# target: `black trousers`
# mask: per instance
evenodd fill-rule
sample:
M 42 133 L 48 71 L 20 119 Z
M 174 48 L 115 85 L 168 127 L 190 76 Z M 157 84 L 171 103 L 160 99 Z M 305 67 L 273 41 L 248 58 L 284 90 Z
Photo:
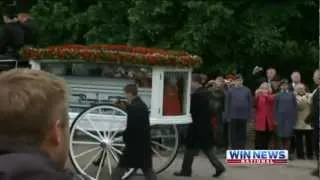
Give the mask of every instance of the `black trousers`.
M 293 135 L 290 140 L 290 141 L 289 153 L 291 154 L 295 153 L 295 152 L 297 148 L 296 139 L 296 137 L 297 136 Z
M 319 143 L 320 139 L 320 135 L 319 130 L 314 129 L 313 134 L 313 143 L 314 151 L 318 161 L 319 161 L 319 153 L 320 145 Z M 314 127 L 317 128 L 319 127 Z
M 179 136 L 179 141 L 180 139 L 179 143 L 181 143 L 178 145 L 182 146 L 185 146 L 186 139 L 188 127 L 188 125 L 178 125 L 177 128 L 178 128 Z
M 223 139 L 222 137 L 224 144 L 223 142 L 223 147 L 227 150 L 229 148 L 230 142 L 229 143 L 230 139 L 230 129 L 229 122 L 224 122 L 223 125 Z
M 194 156 L 200 151 L 197 149 L 187 149 L 185 152 L 182 167 L 182 171 L 180 172 L 187 173 L 192 173 L 192 165 L 194 160 Z M 223 165 L 214 154 L 212 149 L 209 149 L 205 150 L 201 149 L 201 150 L 207 157 L 212 165 L 216 170 L 216 171 L 223 170 L 226 168 Z
M 245 149 L 247 138 L 247 120 L 243 119 L 232 119 L 231 122 L 231 148 L 234 149 Z
M 255 136 L 255 149 L 260 150 L 264 150 L 269 149 L 269 145 L 271 140 L 272 134 L 272 132 L 268 131 L 256 131 Z
M 313 131 L 311 130 L 295 130 L 295 141 L 297 157 L 297 158 L 301 159 L 306 157 L 305 156 L 306 154 L 307 158 L 313 158 L 313 139 Z M 304 140 L 305 138 L 305 142 Z
M 128 168 L 126 168 L 118 166 L 113 172 L 111 178 L 111 180 L 121 180 L 123 175 L 127 172 Z M 142 169 L 144 176 L 146 180 L 155 180 L 157 179 L 155 174 L 152 169 L 152 168 L 148 169 Z
M 225 134 L 224 130 L 225 132 L 225 126 L 224 128 L 225 123 L 223 121 L 222 112 L 220 112 L 215 114 L 215 117 L 217 121 L 217 125 L 214 133 L 215 135 L 215 142 L 214 142 L 218 148 L 226 149 L 225 148 Z

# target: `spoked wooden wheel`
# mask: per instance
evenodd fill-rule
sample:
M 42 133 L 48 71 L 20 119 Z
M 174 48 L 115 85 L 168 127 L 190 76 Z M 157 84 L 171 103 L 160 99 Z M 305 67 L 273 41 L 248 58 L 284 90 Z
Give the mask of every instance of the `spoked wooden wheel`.
M 169 167 L 171 164 L 175 159 L 178 151 L 179 143 L 179 136 L 178 131 L 175 125 L 153 125 L 151 129 L 151 140 L 153 156 L 153 168 L 155 172 L 156 173 L 160 173 Z
M 100 177 L 107 177 L 111 175 L 113 170 L 119 162 L 119 159 L 125 147 L 122 136 L 122 134 L 126 127 L 126 122 L 127 114 L 123 110 L 111 105 L 98 105 L 85 110 L 76 117 L 71 126 L 70 139 L 70 158 L 73 165 L 79 173 L 88 177 L 93 180 L 99 180 Z M 178 152 L 179 140 L 178 131 L 175 125 L 153 125 L 151 128 L 151 140 L 153 156 L 153 166 L 155 173 L 160 173 L 170 166 L 170 165 L 174 160 Z M 129 169 L 121 179 L 125 179 L 131 176 L 136 171 L 133 169 Z M 138 175 L 142 173 L 137 170 Z
M 126 127 L 126 119 L 127 115 L 126 112 L 112 105 L 97 105 L 86 110 L 79 114 L 73 122 L 71 126 L 70 139 L 70 158 L 73 165 L 79 173 L 88 177 L 93 180 L 98 180 L 111 175 L 113 170 L 117 166 L 121 154 L 125 146 L 123 142 L 122 134 Z M 131 168 L 123 177 L 123 179 L 127 178 L 134 172 Z

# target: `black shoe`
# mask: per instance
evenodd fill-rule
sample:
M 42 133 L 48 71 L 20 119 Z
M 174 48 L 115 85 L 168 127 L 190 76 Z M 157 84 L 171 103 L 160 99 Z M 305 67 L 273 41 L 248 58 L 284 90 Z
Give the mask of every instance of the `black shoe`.
M 307 159 L 309 160 L 313 160 L 314 159 L 313 156 L 308 156 Z
M 297 156 L 297 159 L 300 160 L 305 160 L 305 157 L 303 156 Z
M 217 178 L 221 176 L 226 170 L 224 169 L 220 169 L 222 170 L 216 170 L 216 173 L 212 176 L 215 178 Z
M 102 157 L 103 156 L 100 157 L 94 161 L 93 162 L 92 164 L 97 167 L 99 167 L 101 163 L 101 161 L 103 161 L 106 159 L 103 160 Z M 105 162 L 102 162 L 102 166 L 104 163 Z
M 291 155 L 289 155 L 289 160 L 294 160 L 294 157 Z
M 312 171 L 311 174 L 313 176 L 319 177 L 320 175 L 319 171 L 320 170 L 316 169 Z
M 97 159 L 99 160 L 92 161 L 94 162 L 92 164 L 97 167 L 100 165 L 101 160 Z
M 181 177 L 191 177 L 192 172 L 191 174 L 191 172 L 186 172 L 180 171 L 182 172 L 176 172 L 175 171 L 174 176 Z

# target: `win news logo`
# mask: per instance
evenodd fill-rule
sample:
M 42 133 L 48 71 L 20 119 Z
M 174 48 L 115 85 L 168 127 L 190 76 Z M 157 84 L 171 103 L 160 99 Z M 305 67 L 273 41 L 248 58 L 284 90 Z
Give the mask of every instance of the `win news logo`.
M 232 165 L 279 165 L 288 164 L 288 151 L 286 150 L 227 150 L 226 155 L 226 163 Z

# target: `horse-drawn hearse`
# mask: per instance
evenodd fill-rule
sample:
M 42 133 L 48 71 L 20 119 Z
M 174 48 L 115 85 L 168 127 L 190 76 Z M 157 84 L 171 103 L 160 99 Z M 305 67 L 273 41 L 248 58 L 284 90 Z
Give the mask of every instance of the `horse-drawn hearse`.
M 75 45 L 62 45 L 43 49 L 27 48 L 22 50 L 23 57 L 29 60 L 32 69 L 41 69 L 55 74 L 66 80 L 70 89 L 69 112 L 71 126 L 70 131 L 70 161 L 78 172 L 92 179 L 98 179 L 104 174 L 111 174 L 119 159 L 125 146 L 122 137 L 122 133 L 126 127 L 126 112 L 124 107 L 126 103 L 122 87 L 129 83 L 136 83 L 139 88 L 139 95 L 150 109 L 150 117 L 154 171 L 158 173 L 164 171 L 174 160 L 178 152 L 179 136 L 176 125 L 191 123 L 190 108 L 190 91 L 192 68 L 202 63 L 200 57 L 183 52 L 169 51 L 165 50 L 121 45 L 93 45 L 89 46 Z M 135 173 L 135 169 L 129 169 L 123 178 L 126 178 Z

